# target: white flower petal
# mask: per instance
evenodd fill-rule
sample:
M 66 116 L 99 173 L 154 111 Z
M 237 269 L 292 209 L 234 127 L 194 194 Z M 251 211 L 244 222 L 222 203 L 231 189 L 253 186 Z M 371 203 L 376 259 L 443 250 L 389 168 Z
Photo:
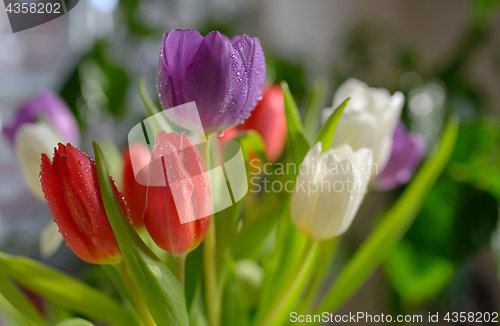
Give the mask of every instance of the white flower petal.
M 392 149 L 392 137 L 400 117 L 405 98 L 401 92 L 396 92 L 391 96 L 390 92 L 383 88 L 371 88 L 365 83 L 355 79 L 349 79 L 339 87 L 334 96 L 333 104 L 331 108 L 324 109 L 322 113 L 322 120 L 325 122 L 337 106 L 348 97 L 352 98 L 346 107 L 337 127 L 332 144 L 332 147 L 345 143 L 350 145 L 354 150 L 358 150 L 362 148 L 369 148 L 373 150 L 373 160 L 377 164 L 379 172 L 385 167 Z
M 314 218 L 312 238 L 320 240 L 326 240 L 338 235 L 342 232 L 341 228 L 344 223 L 344 217 L 349 210 L 351 205 L 350 195 L 348 191 L 349 184 L 353 179 L 353 165 L 351 160 L 345 160 L 339 163 L 335 158 L 335 162 L 339 165 L 339 173 L 334 175 L 328 174 L 324 176 L 324 180 L 320 180 L 321 193 L 317 198 L 315 204 L 316 208 Z
M 378 120 L 373 114 L 366 112 L 350 112 L 352 113 L 343 114 L 340 119 L 336 129 L 332 143 L 332 148 L 344 143 L 350 145 L 355 150 L 366 147 L 367 148 L 373 148 L 374 146 L 375 135 L 379 132 Z
M 325 240 L 343 233 L 348 229 L 364 197 L 371 172 L 372 158 L 372 150 L 364 148 L 355 153 L 347 143 L 321 153 L 321 146 L 315 145 L 308 153 L 303 163 L 305 173 L 299 175 L 297 179 L 294 192 L 291 197 L 290 214 L 293 222 L 300 232 L 313 239 L 320 240 Z
M 53 255 L 59 248 L 64 241 L 63 236 L 59 233 L 59 229 L 56 223 L 51 220 L 42 230 L 40 234 L 39 247 L 42 258 L 47 258 Z
M 41 154 L 45 153 L 51 158 L 53 154 L 54 147 L 62 140 L 51 127 L 44 123 L 25 123 L 20 127 L 16 133 L 14 141 L 14 149 L 20 165 L 23 176 L 28 187 L 34 195 L 41 199 L 45 198 L 42 190 L 39 176 L 41 161 Z

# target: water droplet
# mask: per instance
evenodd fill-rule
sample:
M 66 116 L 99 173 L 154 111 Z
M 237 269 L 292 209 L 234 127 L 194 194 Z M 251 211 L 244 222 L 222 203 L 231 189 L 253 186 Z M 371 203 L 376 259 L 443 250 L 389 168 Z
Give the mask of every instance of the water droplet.
M 83 170 L 87 173 L 91 171 L 90 168 L 87 167 Z
M 224 135 L 224 131 L 220 131 L 217 133 L 218 137 L 223 137 Z
M 79 163 L 80 165 L 84 165 L 84 161 L 82 160 L 80 160 Z

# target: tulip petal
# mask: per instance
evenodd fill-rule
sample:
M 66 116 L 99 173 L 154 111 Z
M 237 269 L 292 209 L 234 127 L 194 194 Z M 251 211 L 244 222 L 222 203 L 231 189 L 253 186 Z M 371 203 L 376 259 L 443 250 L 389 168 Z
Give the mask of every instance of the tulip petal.
M 186 134 L 182 133 L 181 136 L 182 141 L 183 163 L 189 174 L 193 183 L 194 187 L 190 202 L 193 208 L 194 216 L 193 229 L 194 227 L 194 241 L 190 248 L 191 250 L 197 247 L 204 238 L 210 224 L 211 208 L 211 196 L 210 181 L 206 173 L 205 164 L 198 150 Z
M 50 221 L 42 230 L 40 234 L 40 242 L 39 240 L 40 253 L 43 258 L 48 258 L 54 254 L 59 248 L 64 241 L 64 239 L 59 232 L 59 228 L 55 222 Z
M 291 199 L 290 212 L 292 220 L 301 233 L 315 240 L 326 240 L 344 233 L 352 222 L 365 195 L 371 171 L 372 153 L 371 149 L 363 148 L 355 153 L 349 145 L 345 144 L 321 153 L 321 141 L 313 146 L 304 159 Z
M 353 175 L 354 181 L 350 191 L 351 197 L 351 205 L 345 216 L 344 223 L 341 228 L 340 234 L 346 231 L 352 222 L 357 213 L 366 194 L 368 189 L 368 185 L 372 174 L 373 157 L 373 153 L 371 149 L 363 148 L 353 153 L 352 164 L 353 162 Z
M 348 144 L 355 150 L 363 148 L 373 148 L 375 145 L 374 141 L 379 127 L 375 116 L 370 114 L 358 112 L 344 112 L 344 114 L 340 117 L 332 143 L 332 148 L 343 144 Z M 345 108 L 349 107 L 349 105 Z
M 42 115 L 54 128 L 56 132 L 68 142 L 75 144 L 79 143 L 80 138 L 78 125 L 76 119 L 67 105 L 59 96 L 50 91 L 43 91 L 36 97 L 24 104 L 16 113 L 14 120 L 12 124 L 3 128 L 3 132 L 11 142 L 14 142 L 15 135 L 19 127 L 26 123 L 34 123 L 39 121 L 39 115 Z
M 232 43 L 236 53 L 238 54 L 242 61 L 242 67 L 247 80 L 247 94 L 245 103 L 239 116 L 241 122 L 248 118 L 250 116 L 250 112 L 254 109 L 262 93 L 261 90 L 264 84 L 266 74 L 265 73 L 265 61 L 260 42 L 257 38 L 251 38 L 246 35 L 237 38 L 233 38 Z
M 156 138 L 147 193 L 147 206 L 144 217 L 144 222 L 151 236 L 158 246 L 174 254 L 180 254 L 188 252 L 196 248 L 203 239 L 209 226 L 211 208 L 210 187 L 203 160 L 198 150 L 189 138 L 184 134 L 168 133 L 160 131 Z M 157 180 L 163 178 L 163 185 Z
M 83 260 L 95 264 L 113 263 L 120 259 L 121 254 L 104 209 L 97 182 L 96 166 L 93 160 L 84 153 L 74 147 L 70 144 L 66 145 L 59 144 L 59 148 L 55 150 L 54 157 L 52 164 L 46 155 L 42 154 L 42 170 L 40 174 L 43 192 L 56 222 L 64 238 L 73 251 Z M 123 211 L 128 213 L 122 197 L 112 181 L 114 190 Z
M 43 199 L 44 197 L 40 183 L 39 177 L 40 171 L 40 154 L 43 153 L 52 156 L 54 148 L 61 139 L 46 123 L 25 123 L 18 129 L 14 139 L 14 149 L 25 181 L 30 191 L 38 198 Z
M 326 240 L 343 233 L 351 223 L 354 216 L 347 215 L 352 205 L 351 194 L 348 188 L 353 182 L 355 178 L 355 173 L 353 167 L 353 162 L 349 160 L 337 161 L 336 157 L 327 152 L 323 157 L 320 164 L 337 164 L 339 173 L 335 175 L 327 173 L 318 177 L 319 188 L 321 192 L 317 196 L 315 203 L 314 215 L 315 221 L 312 225 L 313 227 L 311 238 L 321 240 Z
M 149 165 L 151 158 L 151 154 L 148 147 L 138 142 L 131 145 L 123 154 L 124 159 L 123 178 L 123 188 L 124 194 L 130 213 L 131 219 L 135 227 L 140 227 L 144 226 L 143 220 L 143 216 L 146 204 L 147 180 L 149 169 Z M 135 169 L 137 171 L 137 175 L 133 174 Z
M 312 204 L 313 200 L 309 191 L 308 186 L 310 183 L 314 182 L 316 169 L 322 146 L 321 142 L 318 142 L 311 148 L 305 157 L 303 162 L 300 166 L 300 172 L 296 179 L 294 192 L 292 193 L 290 211 L 291 217 L 294 223 L 301 232 L 312 235 L 312 226 L 310 223 L 312 216 Z
M 243 88 L 246 83 L 246 76 L 241 73 L 241 58 L 237 57 L 232 58 L 233 48 L 228 39 L 218 32 L 212 32 L 205 36 L 196 53 L 191 64 L 187 68 L 185 81 L 183 90 L 186 102 L 195 101 L 204 128 L 209 132 L 216 131 L 218 126 L 224 125 L 240 113 L 246 99 L 246 93 Z M 238 71 L 240 71 L 240 76 L 236 76 Z M 242 82 L 236 82 L 241 78 Z
M 104 251 L 104 256 L 109 256 L 108 252 L 114 252 L 118 247 L 110 225 L 107 219 L 99 192 L 99 186 L 97 182 L 97 176 L 94 162 L 86 154 L 69 144 L 65 148 L 61 143 L 59 146 L 59 153 L 63 155 L 54 157 L 54 166 L 59 167 L 62 183 L 65 190 L 66 203 L 70 212 L 74 213 L 73 221 L 78 229 L 89 239 L 92 239 L 95 253 Z M 60 158 L 62 164 L 56 164 Z
M 283 91 L 279 85 L 273 85 L 264 92 L 262 100 L 260 100 L 249 118 L 241 125 L 236 128 L 227 129 L 223 132 L 226 139 L 235 138 L 237 130 L 255 130 L 260 134 L 265 144 L 265 152 L 270 161 L 275 162 L 279 157 L 283 151 L 286 139 L 287 129 L 284 105 L 284 96 Z
M 371 88 L 365 83 L 355 79 L 349 79 L 340 86 L 334 96 L 333 106 L 334 107 L 350 96 L 351 100 L 345 109 L 338 126 L 332 146 L 337 146 L 343 143 L 351 145 L 354 150 L 358 150 L 364 147 L 372 149 L 374 160 L 380 171 L 384 168 L 387 162 L 392 146 L 392 137 L 404 103 L 404 95 L 400 92 L 396 92 L 392 96 L 388 90 L 381 88 Z M 333 108 L 323 110 L 322 117 L 324 121 L 334 112 Z
M 42 180 L 42 186 L 44 194 L 55 221 L 59 227 L 59 229 L 69 246 L 76 255 L 82 259 L 90 263 L 95 263 L 96 259 L 93 254 L 92 250 L 89 248 L 90 244 L 80 232 L 73 222 L 70 213 L 66 208 L 65 203 L 65 199 L 61 190 L 61 184 L 58 178 L 52 169 L 51 163 L 47 155 L 42 154 L 42 163 L 40 176 Z
M 232 41 L 217 31 L 209 33 L 204 38 L 196 30 L 182 30 L 178 29 L 164 35 L 157 72 L 157 88 L 163 110 L 191 102 L 195 102 L 205 133 L 210 133 L 228 128 L 242 122 L 248 117 L 261 95 L 261 91 L 265 78 L 265 59 L 258 39 L 253 39 L 245 35 L 234 37 Z M 184 121 L 190 117 L 179 116 L 171 119 L 183 127 L 190 126 L 190 122 Z
M 414 133 L 407 134 L 404 124 L 400 123 L 397 128 L 394 134 L 392 151 L 389 159 L 384 169 L 373 181 L 374 187 L 381 190 L 388 190 L 393 189 L 409 181 L 413 175 L 416 168 L 420 162 L 425 152 L 425 140 L 420 134 Z
M 157 88 L 162 106 L 164 109 L 186 103 L 184 94 L 182 92 L 182 86 L 184 81 L 186 70 L 191 63 L 195 54 L 203 39 L 199 32 L 195 30 L 184 30 L 177 29 L 169 33 L 165 33 L 163 37 L 162 46 L 159 58 L 157 77 Z

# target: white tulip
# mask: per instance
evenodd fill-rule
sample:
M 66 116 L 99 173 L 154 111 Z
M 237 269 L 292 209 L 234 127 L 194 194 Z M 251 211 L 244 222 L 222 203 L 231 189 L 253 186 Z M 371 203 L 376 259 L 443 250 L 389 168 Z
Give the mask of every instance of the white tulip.
M 341 85 L 335 94 L 332 107 L 323 110 L 322 114 L 323 122 L 333 113 L 336 107 L 349 97 L 351 98 L 344 110 L 337 127 L 332 144 L 332 148 L 345 143 L 350 145 L 354 150 L 358 150 L 362 148 L 369 148 L 373 150 L 374 169 L 372 171 L 372 177 L 381 172 L 385 166 L 388 160 L 392 149 L 393 135 L 401 114 L 404 103 L 404 95 L 400 92 L 396 92 L 392 96 L 388 90 L 383 88 L 371 88 L 365 83 L 355 79 L 349 79 Z
M 44 196 L 41 185 L 39 176 L 41 168 L 41 154 L 44 153 L 49 157 L 53 157 L 54 148 L 62 140 L 55 130 L 45 123 L 41 122 L 37 123 L 25 123 L 21 125 L 15 135 L 14 142 L 14 148 L 23 176 L 28 187 L 35 196 L 44 200 Z M 63 239 L 62 235 L 58 232 L 58 226 L 51 220 L 46 227 L 42 230 L 40 237 L 40 250 L 43 257 L 48 257 L 55 253 L 62 243 Z
M 310 149 L 301 165 L 300 170 L 291 199 L 290 214 L 293 222 L 300 232 L 314 240 L 326 240 L 344 233 L 351 224 L 367 191 L 367 185 L 370 178 L 373 161 L 371 149 L 364 148 L 354 151 L 347 143 L 321 153 L 322 144 L 319 142 Z
M 41 154 L 44 153 L 49 157 L 53 156 L 54 149 L 58 143 L 62 141 L 61 137 L 48 125 L 42 122 L 37 123 L 26 123 L 21 125 L 16 133 L 14 141 L 14 149 L 18 160 L 20 164 L 21 171 L 28 187 L 32 193 L 40 199 L 44 199 L 44 195 L 42 189 L 39 176 L 41 161 Z

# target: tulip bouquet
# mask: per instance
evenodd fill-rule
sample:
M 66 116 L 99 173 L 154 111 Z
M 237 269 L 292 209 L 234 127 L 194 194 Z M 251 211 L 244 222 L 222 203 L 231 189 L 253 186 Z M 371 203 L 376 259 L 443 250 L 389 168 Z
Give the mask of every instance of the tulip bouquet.
M 146 134 L 146 142 L 131 142 L 123 152 L 123 170 L 116 175 L 109 175 L 114 163 L 99 144 L 93 143 L 95 160 L 78 148 L 78 138 L 61 136 L 49 142 L 55 151 L 38 149 L 41 165 L 38 181 L 58 229 L 67 244 L 76 255 L 87 263 L 99 265 L 115 285 L 120 296 L 110 297 L 101 290 L 33 260 L 0 253 L 0 303 L 11 308 L 12 316 L 21 325 L 91 325 L 91 321 L 116 325 L 266 325 L 282 325 L 298 319 L 317 323 L 324 321 L 352 295 L 381 263 L 410 226 L 434 183 L 444 168 L 454 148 L 458 125 L 456 118 L 451 117 L 437 147 L 419 168 L 426 146 L 420 135 L 408 133 L 399 121 L 404 101 L 403 93 L 371 88 L 356 79 L 347 80 L 336 92 L 332 107 L 324 109 L 321 118 L 317 110 L 306 110 L 305 126 L 287 84 L 266 85 L 265 58 L 259 40 L 245 35 L 229 38 L 216 31 L 202 37 L 196 30 L 175 30 L 164 35 L 160 50 L 157 74 L 157 89 L 162 111 L 158 109 L 145 90 L 143 80 L 139 88 L 148 116 L 140 126 Z M 367 192 L 392 189 L 409 182 L 400 196 L 382 215 L 371 233 L 344 264 L 334 280 L 329 274 L 342 234 L 348 230 Z M 67 319 L 39 310 L 15 284 L 19 285 L 59 307 L 68 316 L 85 317 Z M 21 142 L 21 122 L 6 130 L 15 144 Z M 54 134 L 63 134 L 56 120 L 46 119 Z M 188 110 L 188 104 L 194 102 L 196 111 Z M 219 204 L 225 195 L 229 201 L 225 204 Z M 236 164 L 241 154 L 243 165 Z

